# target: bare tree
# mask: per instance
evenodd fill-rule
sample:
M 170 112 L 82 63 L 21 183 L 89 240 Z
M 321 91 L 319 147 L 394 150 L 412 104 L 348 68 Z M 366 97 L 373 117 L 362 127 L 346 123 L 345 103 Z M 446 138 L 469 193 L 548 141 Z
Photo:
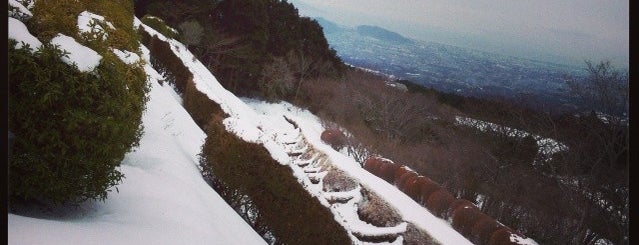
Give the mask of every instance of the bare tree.
M 202 26 L 195 20 L 189 20 L 191 21 L 186 21 L 181 23 L 178 27 L 180 29 L 182 41 L 187 45 L 187 49 L 189 45 L 197 45 L 201 42 L 202 38 L 204 35 L 204 30 Z
M 285 98 L 290 94 L 294 87 L 295 79 L 288 65 L 284 59 L 280 57 L 274 57 L 271 63 L 265 65 L 262 71 L 262 78 L 260 81 L 260 86 L 266 98 L 272 100 Z
M 619 120 L 619 116 L 622 116 L 628 112 L 629 78 L 628 72 L 619 70 L 612 66 L 609 61 L 602 61 L 595 65 L 592 61 L 586 60 L 588 74 L 586 78 L 582 80 L 578 80 L 571 77 L 566 77 L 566 82 L 572 93 L 577 96 L 590 106 L 596 110 L 610 116 L 609 120 Z

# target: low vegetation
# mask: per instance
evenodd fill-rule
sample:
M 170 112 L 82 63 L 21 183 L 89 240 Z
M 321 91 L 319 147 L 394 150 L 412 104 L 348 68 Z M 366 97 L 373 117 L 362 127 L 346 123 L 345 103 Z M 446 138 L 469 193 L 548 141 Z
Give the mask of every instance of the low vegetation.
M 293 175 L 291 169 L 276 162 L 262 145 L 246 142 L 226 131 L 221 124 L 213 124 L 207 132 L 207 140 L 203 148 L 202 161 L 205 176 L 211 176 L 210 180 L 214 185 L 215 189 L 241 214 L 259 233 L 267 238 L 267 231 L 272 237 L 269 242 L 280 244 L 349 244 L 350 240 L 345 230 L 334 220 L 331 212 L 319 203 L 319 201 L 306 192 Z M 246 203 L 246 199 L 250 200 L 250 205 Z
M 169 44 L 142 32 L 143 39 L 150 49 L 154 67 L 165 73 L 167 83 L 175 85 L 183 99 L 185 108 L 191 115 L 199 126 L 207 132 L 207 138 L 202 150 L 201 159 L 202 174 L 210 185 L 270 244 L 350 244 L 350 239 L 345 230 L 334 219 L 332 213 L 302 187 L 292 173 L 291 169 L 276 162 L 262 145 L 246 142 L 226 130 L 221 121 L 226 116 L 218 104 L 196 89 L 190 72 L 171 50 Z M 352 185 L 345 178 L 331 188 L 344 188 Z M 339 175 L 334 178 L 340 179 Z
M 313 19 L 300 16 L 292 4 L 285 1 L 275 0 L 244 1 L 240 0 L 206 1 L 197 1 L 193 0 L 176 2 L 167 0 L 157 1 L 142 0 L 135 3 L 137 15 L 141 17 L 147 14 L 160 17 L 170 26 L 179 27 L 183 33 L 179 36 L 179 40 L 188 45 L 189 50 L 214 73 L 224 87 L 239 96 L 257 96 L 271 100 L 283 99 L 294 100 L 300 96 L 300 88 L 308 79 L 323 76 L 335 77 L 343 72 L 344 66 L 334 50 L 330 49 L 319 24 Z M 183 31 L 188 31 L 188 35 Z
M 363 200 L 359 206 L 357 212 L 361 220 L 373 225 L 380 227 L 389 227 L 399 225 L 402 220 L 401 216 L 392 208 L 380 197 L 375 194 L 362 189 Z
M 115 48 L 137 52 L 139 40 L 132 27 L 133 5 L 127 1 L 114 1 L 107 3 L 95 3 L 91 1 L 36 1 L 33 11 L 34 17 L 26 22 L 30 32 L 45 44 L 33 54 L 25 47 L 16 50 L 14 40 L 9 41 L 9 130 L 15 134 L 15 143 L 9 163 L 9 195 L 11 203 L 18 205 L 22 202 L 36 202 L 48 205 L 63 204 L 75 204 L 92 199 L 104 200 L 108 193 L 125 177 L 117 169 L 125 154 L 137 146 L 143 130 L 141 123 L 148 88 L 141 64 L 128 65 L 119 60 L 108 48 Z M 67 65 L 60 60 L 65 54 L 56 47 L 48 44 L 49 40 L 59 33 L 64 34 L 100 53 L 102 59 L 94 71 L 86 73 L 80 72 L 75 65 Z M 84 9 L 103 16 L 117 28 L 106 30 L 109 38 L 97 40 L 80 34 L 77 25 L 78 16 Z
M 143 1 L 136 1 L 138 15 L 150 14 L 162 17 L 171 27 L 195 21 L 202 26 L 205 43 L 181 38 L 204 64 L 210 69 L 227 89 L 241 96 L 254 96 L 272 100 L 286 100 L 310 110 L 325 120 L 336 123 L 348 132 L 346 150 L 362 163 L 369 155 L 376 154 L 401 162 L 450 190 L 449 194 L 438 192 L 441 198 L 430 201 L 431 205 L 446 207 L 455 197 L 481 202 L 480 210 L 541 243 L 588 243 L 604 238 L 620 244 L 628 243 L 628 124 L 619 118 L 619 109 L 627 100 L 627 78 L 608 64 L 587 64 L 591 76 L 584 81 L 589 86 L 571 86 L 575 95 L 592 104 L 603 102 L 614 104 L 615 111 L 603 106 L 591 114 L 572 112 L 563 114 L 551 108 L 526 108 L 535 102 L 471 98 L 440 92 L 403 81 L 409 92 L 387 86 L 386 79 L 352 68 L 346 68 L 328 46 L 316 22 L 298 15 L 294 7 L 285 1 L 269 0 L 252 1 L 228 0 L 213 2 L 181 1 Z M 506 132 L 483 132 L 456 123 L 456 116 L 465 116 L 527 131 L 533 134 L 555 139 L 567 145 L 569 150 L 555 154 L 550 161 L 537 162 L 538 142 L 532 137 L 512 137 Z M 597 81 L 615 81 L 607 85 L 606 94 L 597 94 Z M 608 115 L 607 122 L 602 121 L 601 113 Z

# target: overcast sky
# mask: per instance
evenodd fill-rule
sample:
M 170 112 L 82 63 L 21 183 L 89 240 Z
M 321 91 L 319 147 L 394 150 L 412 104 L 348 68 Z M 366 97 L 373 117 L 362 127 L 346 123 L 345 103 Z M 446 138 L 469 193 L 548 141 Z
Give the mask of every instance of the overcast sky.
M 618 0 L 437 0 L 288 0 L 300 10 L 300 14 L 313 17 L 320 16 L 343 25 L 352 26 L 367 24 L 386 28 L 415 39 L 432 41 L 531 58 L 555 61 L 571 62 L 583 66 L 583 59 L 599 60 L 608 59 L 618 66 L 627 66 L 629 62 L 629 2 Z

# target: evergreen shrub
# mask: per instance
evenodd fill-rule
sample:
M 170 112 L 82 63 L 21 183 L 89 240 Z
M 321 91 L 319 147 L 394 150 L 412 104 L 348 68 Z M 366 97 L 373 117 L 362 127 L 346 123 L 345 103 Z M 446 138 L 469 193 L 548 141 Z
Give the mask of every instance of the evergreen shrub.
M 143 16 L 141 20 L 144 24 L 150 27 L 164 35 L 165 37 L 175 39 L 178 37 L 178 33 L 177 33 L 171 28 L 161 19 L 157 17 L 150 15 L 146 14 L 148 15 Z
M 246 142 L 225 130 L 224 126 L 220 123 L 211 123 L 207 131 L 207 138 L 203 148 L 202 160 L 203 175 L 213 178 L 213 182 L 221 183 L 225 189 L 236 190 L 232 192 L 248 196 L 257 210 L 254 214 L 258 215 L 257 219 L 262 221 L 276 239 L 278 244 L 350 244 L 351 241 L 346 232 L 335 220 L 330 210 L 323 206 L 303 188 L 293 175 L 291 169 L 276 162 L 262 145 Z
M 11 200 L 37 200 L 56 203 L 77 203 L 90 199 L 104 200 L 111 188 L 122 180 L 123 176 L 117 169 L 125 154 L 138 144 L 143 131 L 141 120 L 147 97 L 148 88 L 144 71 L 124 64 L 113 55 L 105 54 L 96 70 L 90 73 L 80 73 L 75 65 L 71 66 L 61 62 L 62 51 L 46 43 L 32 55 L 27 46 L 19 49 L 14 48 L 15 41 L 9 40 L 9 128 L 16 136 L 12 157 L 9 162 L 9 191 Z

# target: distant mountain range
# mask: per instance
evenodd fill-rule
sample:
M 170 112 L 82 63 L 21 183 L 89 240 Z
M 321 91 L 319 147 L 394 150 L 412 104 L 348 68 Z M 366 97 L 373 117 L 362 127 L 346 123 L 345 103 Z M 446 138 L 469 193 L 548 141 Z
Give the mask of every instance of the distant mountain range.
M 583 68 L 496 54 L 432 42 L 426 42 L 410 39 L 392 31 L 376 26 L 360 26 L 353 28 L 344 27 L 322 18 L 317 18 L 318 23 L 324 28 L 326 38 L 331 46 L 346 63 L 357 66 L 379 71 L 399 79 L 409 80 L 426 87 L 430 87 L 442 91 L 480 97 L 500 96 L 510 98 L 525 96 L 532 96 L 553 106 L 576 107 L 574 99 L 567 95 L 567 88 L 564 81 L 566 74 L 575 77 L 583 76 Z

